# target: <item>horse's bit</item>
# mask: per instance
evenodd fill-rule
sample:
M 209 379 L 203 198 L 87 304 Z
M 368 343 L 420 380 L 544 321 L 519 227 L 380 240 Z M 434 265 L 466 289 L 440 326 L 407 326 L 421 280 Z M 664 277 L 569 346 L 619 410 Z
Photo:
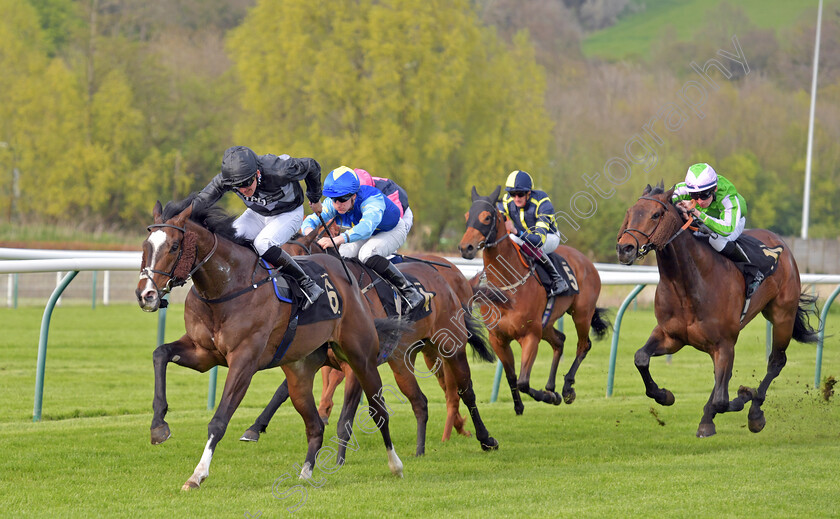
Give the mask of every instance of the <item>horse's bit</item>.
M 641 230 L 633 228 L 627 228 L 622 233 L 622 237 L 625 233 L 630 235 L 636 243 L 637 253 L 635 258 L 641 259 L 651 251 L 659 247 L 651 241 L 651 237 L 657 230 L 659 225 L 663 219 L 659 219 L 654 228 L 649 234 Z M 692 220 L 690 219 L 659 248 L 663 248 L 669 244 L 691 224 Z M 641 196 L 638 200 L 647 200 L 661 204 L 667 213 L 668 206 L 659 199 L 647 196 Z M 637 236 L 632 233 L 637 233 L 643 236 L 647 239 L 647 243 L 641 245 Z

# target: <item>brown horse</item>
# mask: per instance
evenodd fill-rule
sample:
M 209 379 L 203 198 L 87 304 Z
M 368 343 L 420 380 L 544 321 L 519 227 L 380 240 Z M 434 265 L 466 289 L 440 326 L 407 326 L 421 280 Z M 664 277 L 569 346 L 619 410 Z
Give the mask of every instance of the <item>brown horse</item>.
M 311 478 L 316 454 L 323 441 L 323 425 L 318 415 L 312 392 L 313 375 L 325 360 L 328 343 L 355 371 L 368 397 L 371 415 L 379 427 L 387 452 L 390 469 L 396 475 L 402 476 L 402 463 L 393 448 L 388 427 L 388 415 L 381 397 L 382 384 L 375 364 L 380 344 L 378 333 L 388 331 L 389 321 L 375 321 L 368 311 L 356 281 L 347 279 L 338 260 L 326 255 L 311 259 L 326 270 L 327 298 L 343 302 L 343 312 L 337 318 L 299 326 L 293 340 L 286 345 L 285 353 L 278 351 L 292 315 L 292 305 L 278 300 L 269 281 L 272 275 L 258 263 L 258 256 L 236 237 L 232 218 L 216 207 L 192 214 L 192 196 L 178 203 L 169 203 L 163 212 L 159 202 L 153 207 L 154 224 L 149 227 L 150 234 L 143 244 L 143 265 L 136 293 L 140 307 L 149 313 L 158 309 L 165 294 L 191 277 L 195 285 L 186 298 L 184 314 L 186 334 L 176 341 L 159 346 L 154 352 L 155 390 L 151 436 L 152 444 L 160 444 L 171 435 L 164 417 L 167 411 L 166 388 L 166 368 L 169 361 L 202 372 L 218 364 L 229 368 L 219 406 L 208 426 L 208 438 L 201 460 L 182 489 L 198 488 L 207 477 L 214 450 L 257 370 L 280 365 L 285 373 L 293 403 L 305 422 L 308 447 L 300 478 Z
M 547 303 L 547 294 L 533 270 L 522 258 L 515 243 L 508 238 L 504 223 L 504 217 L 497 207 L 501 187 L 497 187 L 489 197 L 479 196 L 474 186 L 472 190 L 472 204 L 466 216 L 467 228 L 459 244 L 462 257 L 472 259 L 483 248 L 484 271 L 492 291 L 479 289 L 478 295 L 484 294 L 480 306 L 487 325 L 492 346 L 503 365 L 513 399 L 516 415 L 522 414 L 524 408 L 519 392 L 525 392 L 536 400 L 557 405 L 561 402 L 561 396 L 554 391 L 556 374 L 564 347 L 565 335 L 554 328 L 554 323 L 566 312 L 572 316 L 578 338 L 576 356 L 564 380 L 562 400 L 569 404 L 577 397 L 573 386 L 577 370 L 591 347 L 590 328 L 594 330 L 598 338 L 603 338 L 609 329 L 604 310 L 596 307 L 601 286 L 600 277 L 593 263 L 579 251 L 567 246 L 559 246 L 555 252 L 565 258 L 572 270 L 571 285 L 579 290 L 579 294 L 556 297 L 554 308 L 543 323 L 543 316 Z M 530 376 L 541 338 L 545 340 L 553 347 L 553 357 L 545 392 L 530 387 Z M 516 377 L 513 354 L 510 345 L 511 340 L 517 340 L 522 348 L 520 375 Z
M 792 337 L 800 342 L 817 342 L 817 333 L 809 324 L 810 307 L 817 299 L 801 292 L 799 272 L 794 257 L 786 246 L 779 256 L 777 269 L 760 286 L 752 297 L 749 309 L 742 323 L 740 318 L 745 302 L 745 284 L 743 276 L 734 263 L 714 250 L 705 239 L 699 239 L 689 232 L 682 232 L 680 214 L 671 201 L 673 189 L 665 191 L 661 183 L 653 189 L 649 184 L 636 203 L 628 209 L 617 239 L 617 254 L 620 262 L 628 265 L 655 249 L 660 278 L 655 295 L 655 314 L 658 322 L 645 345 L 635 353 L 635 364 L 644 382 L 647 395 L 662 405 L 673 405 L 674 397 L 671 391 L 657 386 L 649 371 L 650 357 L 674 353 L 688 344 L 711 355 L 714 365 L 714 388 L 706 405 L 696 435 L 704 438 L 715 434 L 714 418 L 716 414 L 742 410 L 747 402 L 752 402 L 748 415 L 749 430 L 760 432 L 766 423 L 762 407 L 768 387 L 787 362 L 785 351 Z M 741 329 L 760 312 L 773 324 L 772 350 L 768 360 L 766 375 L 757 389 L 741 386 L 735 399 L 729 400 L 728 386 L 732 373 L 735 345 Z M 744 232 L 770 247 L 784 246 L 782 239 L 768 230 L 755 229 Z
M 447 419 L 443 440 L 447 439 L 453 425 L 462 430 L 464 420 L 458 413 L 459 394 L 470 411 L 482 449 L 487 450 L 498 448 L 498 442 L 490 436 L 480 417 L 476 404 L 464 344 L 468 341 L 480 357 L 490 363 L 494 360 L 475 319 L 458 298 L 451 286 L 457 286 L 459 292 L 471 292 L 468 282 L 456 267 L 442 258 L 423 255 L 422 259 L 436 263 L 408 261 L 397 265 L 400 270 L 417 278 L 427 292 L 436 294 L 426 302 L 432 313 L 416 321 L 411 321 L 396 347 L 387 359 L 399 388 L 411 403 L 417 422 L 417 456 L 425 453 L 426 424 L 428 419 L 427 400 L 416 381 L 416 376 L 429 376 L 429 372 L 419 373 L 414 369 L 417 352 L 422 351 L 427 364 L 437 377 L 447 397 Z M 332 395 L 342 379 L 334 373 L 348 376 L 344 400 L 351 398 L 358 385 L 353 374 L 343 362 L 330 362 L 336 369 L 330 376 L 322 397 L 322 406 L 331 409 Z M 243 440 L 256 441 L 286 397 L 288 391 L 281 385 L 264 411 L 242 437 Z M 320 227 L 304 237 L 295 238 L 284 246 L 289 254 L 306 254 L 324 252 L 315 242 L 320 234 Z M 363 288 L 373 282 L 368 272 L 356 261 L 347 261 L 350 271 Z M 373 315 L 382 318 L 386 317 L 386 311 L 377 295 L 368 290 L 365 297 Z M 322 419 L 329 416 L 322 408 Z M 339 423 L 339 433 L 344 430 Z

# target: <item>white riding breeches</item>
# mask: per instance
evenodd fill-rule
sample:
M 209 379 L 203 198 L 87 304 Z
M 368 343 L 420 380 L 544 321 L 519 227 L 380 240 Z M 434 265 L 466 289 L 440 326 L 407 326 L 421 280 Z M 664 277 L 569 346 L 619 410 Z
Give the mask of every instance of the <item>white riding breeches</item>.
M 719 252 L 725 247 L 726 243 L 733 241 L 733 242 L 741 235 L 745 228 L 745 224 L 746 220 L 745 217 L 740 217 L 733 232 L 726 236 L 716 234 L 709 237 L 709 242 L 714 249 Z
M 545 253 L 549 253 L 554 252 L 556 248 L 560 245 L 561 240 L 559 234 L 550 233 L 546 235 L 546 239 L 541 248 Z M 512 234 L 509 234 L 510 239 L 516 243 L 521 246 L 525 241 Z
M 264 254 L 271 246 L 282 246 L 299 230 L 303 220 L 304 210 L 302 205 L 291 211 L 272 216 L 263 216 L 249 208 L 239 217 L 233 223 L 238 235 L 252 240 L 255 248 L 260 255 Z
M 394 228 L 388 231 L 381 232 L 366 239 L 346 244 L 340 245 L 339 250 L 342 257 L 357 257 L 361 262 L 365 262 L 369 258 L 374 255 L 379 255 L 385 257 L 393 254 L 403 245 L 412 226 L 413 222 L 413 215 L 410 209 L 407 209 L 402 217 Z

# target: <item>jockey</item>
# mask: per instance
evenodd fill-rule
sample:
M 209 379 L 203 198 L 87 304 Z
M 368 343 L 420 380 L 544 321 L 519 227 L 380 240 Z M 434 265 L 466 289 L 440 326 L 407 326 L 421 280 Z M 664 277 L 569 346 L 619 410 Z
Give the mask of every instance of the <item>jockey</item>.
M 405 314 L 425 301 L 424 297 L 386 257 L 394 253 L 404 243 L 411 225 L 394 202 L 375 187 L 360 184 L 359 178 L 352 169 L 342 166 L 330 172 L 324 183 L 324 194 L 327 198 L 324 203 L 323 217 L 326 221 L 335 218 L 338 225 L 348 229 L 331 240 L 328 236 L 318 240 L 318 245 L 325 249 L 333 246 L 333 239 L 342 257 L 355 257 L 399 290 L 408 305 Z M 303 221 L 302 233 L 307 234 L 320 224 L 319 216 L 312 214 Z M 406 208 L 406 214 L 410 216 L 410 210 Z
M 254 247 L 260 256 L 297 281 L 306 299 L 301 309 L 305 310 L 324 292 L 281 247 L 299 228 L 303 220 L 303 193 L 299 181 L 304 180 L 307 187 L 306 195 L 312 210 L 321 211 L 320 166 L 313 158 L 292 158 L 287 155 L 274 156 L 270 154 L 258 156 L 249 148 L 242 146 L 235 146 L 225 150 L 220 171 L 196 197 L 193 203 L 193 212 L 216 203 L 227 191 L 234 191 L 248 208 L 233 222 L 238 234 L 253 242 Z
M 515 170 L 508 176 L 505 189 L 506 193 L 499 204 L 499 209 L 506 217 L 505 225 L 511 239 L 521 247 L 530 256 L 541 262 L 550 276 L 551 284 L 548 297 L 557 296 L 569 289 L 568 283 L 559 273 L 546 253 L 552 252 L 560 245 L 560 239 L 554 218 L 553 206 L 547 194 L 543 191 L 533 189 L 533 180 L 529 174 L 520 170 Z
M 746 298 L 750 298 L 765 277 L 751 261 L 741 246 L 735 242 L 745 228 L 747 209 L 746 201 L 737 191 L 732 182 L 720 175 L 708 163 L 693 164 L 688 170 L 685 180 L 675 186 L 672 199 L 682 211 L 683 218 L 687 220 L 691 216 L 697 218 L 709 228 L 713 234 L 709 236 L 709 242 L 712 247 L 726 257 L 737 263 L 744 263 L 754 277 L 751 283 L 746 290 Z

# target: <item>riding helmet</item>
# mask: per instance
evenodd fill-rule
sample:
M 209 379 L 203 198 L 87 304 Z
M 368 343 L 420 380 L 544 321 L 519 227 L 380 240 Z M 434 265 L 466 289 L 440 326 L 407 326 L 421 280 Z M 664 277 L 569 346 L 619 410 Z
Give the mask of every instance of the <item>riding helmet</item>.
M 227 149 L 224 153 L 221 169 L 222 178 L 227 185 L 236 185 L 251 178 L 256 174 L 258 167 L 257 155 L 250 149 L 244 146 L 235 146 Z
M 688 169 L 685 180 L 686 185 L 689 192 L 701 192 L 713 188 L 717 185 L 717 175 L 714 169 L 708 163 L 699 163 L 693 165 Z
M 344 166 L 340 166 L 330 172 L 325 180 L 323 192 L 324 196 L 332 198 L 340 197 L 357 193 L 359 189 L 360 185 L 359 179 L 351 168 Z
M 506 186 L 505 190 L 509 192 L 512 191 L 530 191 L 533 187 L 533 182 L 531 177 L 526 171 L 516 170 L 509 174 L 506 182 Z

